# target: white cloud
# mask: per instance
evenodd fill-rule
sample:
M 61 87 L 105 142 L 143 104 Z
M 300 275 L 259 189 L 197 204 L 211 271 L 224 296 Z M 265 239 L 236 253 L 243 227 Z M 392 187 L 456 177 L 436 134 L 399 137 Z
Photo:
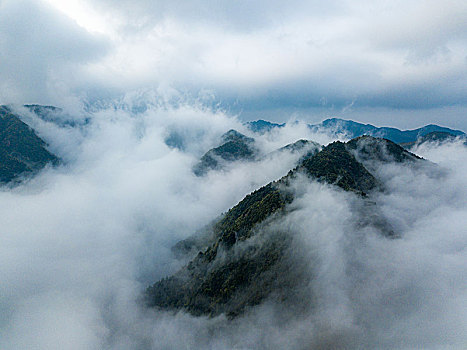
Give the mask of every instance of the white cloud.
M 74 87 L 69 83 L 74 81 L 79 75 L 84 64 L 100 58 L 107 52 L 109 45 L 101 37 L 92 35 L 82 28 L 59 13 L 36 1 L 22 0 L 20 1 L 3 1 L 0 5 L 0 59 L 2 63 L 0 67 L 1 86 L 0 101 L 4 103 L 32 103 L 36 102 L 46 104 L 51 101 L 57 104 L 68 104 L 71 91 Z
M 398 114 L 400 110 L 431 110 L 432 115 L 443 108 L 454 108 L 460 120 L 466 103 L 465 73 L 467 50 L 465 24 L 465 4 L 461 1 L 450 1 L 448 5 L 431 2 L 344 2 L 253 2 L 212 2 L 186 1 L 182 2 L 124 1 L 113 2 L 93 0 L 65 4 L 52 2 L 61 12 L 39 2 L 31 0 L 18 2 L 6 1 L 2 6 L 5 18 L 3 27 L 2 58 L 6 63 L 0 73 L 4 86 L 1 97 L 2 103 L 16 102 L 23 103 L 38 102 L 67 106 L 72 100 L 92 101 L 119 97 L 131 91 L 149 89 L 160 91 L 176 89 L 182 94 L 197 96 L 201 91 L 211 90 L 223 107 L 249 116 L 274 110 L 287 120 L 295 109 L 309 112 L 302 115 L 307 118 L 313 109 L 321 108 L 323 114 L 340 114 L 343 107 L 354 101 L 354 109 L 386 108 L 392 111 L 388 121 L 405 122 Z M 90 34 L 96 28 L 105 35 Z
M 465 169 L 467 153 L 464 146 L 455 144 L 438 147 L 426 145 L 416 151 L 449 170 L 442 180 L 401 166 L 380 168 L 389 190 L 374 199 L 401 235 L 401 239 L 385 239 L 370 230 L 355 230 L 354 197 L 328 186 L 305 182 L 301 186 L 303 195 L 295 204 L 296 210 L 279 222 L 297 233 L 297 248 L 292 255 L 308 267 L 314 278 L 301 295 L 317 298 L 317 307 L 296 318 L 281 310 L 281 306 L 268 303 L 258 307 L 250 314 L 231 322 L 222 317 L 211 319 L 140 310 L 135 301 L 147 285 L 176 270 L 180 263 L 171 257 L 170 248 L 173 243 L 193 233 L 233 205 L 247 193 L 287 172 L 293 165 L 292 159 L 282 158 L 247 165 L 240 163 L 222 172 L 212 172 L 205 178 L 195 178 L 190 169 L 203 152 L 214 145 L 221 134 L 231 128 L 244 130 L 239 121 L 205 110 L 186 106 L 176 109 L 152 108 L 136 116 L 127 110 L 104 110 L 96 113 L 89 125 L 75 133 L 37 120 L 35 126 L 57 151 L 65 144 L 73 143 L 74 154 L 64 151 L 69 164 L 55 169 L 47 169 L 34 179 L 14 189 L 3 188 L 0 194 L 0 220 L 3 224 L 0 251 L 1 337 L 0 347 L 8 349 L 93 348 L 125 349 L 194 348 L 303 348 L 303 344 L 328 347 L 346 344 L 351 347 L 385 348 L 461 346 L 465 341 L 465 238 L 464 219 L 467 215 Z M 325 135 L 312 135 L 301 123 L 262 136 L 258 142 L 264 153 L 300 138 L 314 138 L 324 144 L 331 140 Z M 168 148 L 163 141 L 174 130 L 185 138 L 185 151 Z

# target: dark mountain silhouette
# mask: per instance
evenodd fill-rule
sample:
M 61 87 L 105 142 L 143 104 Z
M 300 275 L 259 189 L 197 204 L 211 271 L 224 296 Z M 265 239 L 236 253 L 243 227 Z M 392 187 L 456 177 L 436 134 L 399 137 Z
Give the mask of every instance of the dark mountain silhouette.
M 18 115 L 14 114 L 10 108 L 6 106 L 0 106 L 0 182 L 7 183 L 18 179 L 23 176 L 34 173 L 41 169 L 48 164 L 58 164 L 59 161 L 57 157 L 48 151 L 46 143 L 36 135 L 34 131 L 26 124 L 22 122 Z
M 251 161 L 255 159 L 258 153 L 254 145 L 255 140 L 244 135 L 234 130 L 230 130 L 222 136 L 222 144 L 219 146 L 210 150 L 204 154 L 197 165 L 192 169 L 197 176 L 205 175 L 210 170 L 218 170 L 223 168 L 226 163 L 241 160 Z
M 285 123 L 279 124 L 263 120 L 259 120 L 255 121 L 251 121 L 246 123 L 247 127 L 254 132 L 256 132 L 261 134 L 269 131 L 275 128 L 280 128 L 285 126 Z
M 174 249 L 181 255 L 188 254 L 189 263 L 175 274 L 159 281 L 147 289 L 145 299 L 148 306 L 171 310 L 185 310 L 195 315 L 208 315 L 213 316 L 224 313 L 232 318 L 244 312 L 248 307 L 256 305 L 268 298 L 274 298 L 284 303 L 291 302 L 299 284 L 310 282 L 310 276 L 302 272 L 306 269 L 288 252 L 293 243 L 293 234 L 279 224 L 285 216 L 294 210 L 291 204 L 299 194 L 291 184 L 298 179 L 305 178 L 331 185 L 353 194 L 362 204 L 358 214 L 362 216 L 359 225 L 373 228 L 388 238 L 397 236 L 371 200 L 371 194 L 382 189 L 382 184 L 360 161 L 399 162 L 423 162 L 423 160 L 390 141 L 366 136 L 344 143 L 337 141 L 304 158 L 299 165 L 282 178 L 258 189 L 247 196 L 202 232 L 177 244 Z

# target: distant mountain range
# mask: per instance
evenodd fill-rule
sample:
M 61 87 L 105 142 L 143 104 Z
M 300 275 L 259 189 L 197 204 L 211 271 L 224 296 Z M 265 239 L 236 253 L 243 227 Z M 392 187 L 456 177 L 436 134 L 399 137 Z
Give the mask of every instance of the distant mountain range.
M 342 135 L 350 139 L 364 135 L 383 138 L 387 139 L 399 144 L 403 143 L 407 144 L 414 143 L 420 138 L 434 132 L 440 132 L 449 134 L 455 136 L 464 136 L 465 132 L 435 125 L 429 125 L 419 128 L 411 130 L 400 130 L 396 128 L 386 127 L 376 127 L 370 124 L 364 124 L 348 120 L 334 118 L 325 120 L 319 124 L 312 125 L 308 125 L 311 130 L 318 132 L 325 132 L 337 135 Z M 277 124 L 262 120 L 247 122 L 246 125 L 253 131 L 259 133 L 264 133 L 274 129 L 283 127 L 286 124 Z
M 54 165 L 59 163 L 59 159 L 47 150 L 47 144 L 26 124 L 7 106 L 0 106 L 0 183 L 6 183 L 17 180 L 22 177 L 35 173 L 50 163 Z
M 0 183 L 7 183 L 24 175 L 31 174 L 39 170 L 49 163 L 58 164 L 58 158 L 47 150 L 47 145 L 30 127 L 21 120 L 21 116 L 16 114 L 9 106 L 0 106 Z M 403 130 L 387 127 L 377 127 L 348 120 L 333 118 L 322 121 L 322 123 L 308 126 L 313 131 L 330 133 L 336 135 L 342 135 L 350 139 L 365 135 L 387 139 L 408 148 L 420 143 L 452 141 L 457 137 L 465 138 L 465 132 L 434 125 L 429 125 L 413 130 Z M 254 161 L 265 155 L 259 155 L 254 139 L 241 134 L 234 130 L 232 130 L 223 135 L 219 145 L 207 152 L 193 169 L 196 175 L 201 176 L 212 170 L 219 170 L 223 168 L 229 163 L 236 161 Z M 55 123 L 61 126 L 73 127 L 87 124 L 90 118 L 81 118 L 75 119 L 64 113 L 62 109 L 53 106 L 31 105 L 23 106 L 45 121 Z M 255 133 L 263 134 L 272 130 L 285 127 L 285 123 L 280 124 L 262 120 L 258 120 L 245 123 L 247 127 Z M 303 147 L 316 148 L 316 145 L 311 146 L 310 141 L 304 140 L 293 145 L 289 145 L 280 151 L 294 152 L 301 151 Z M 176 147 L 183 147 L 183 141 L 176 135 L 171 135 L 166 141 L 169 146 Z
M 368 124 L 363 124 L 348 120 L 332 118 L 315 125 L 307 125 L 311 130 L 317 132 L 323 132 L 337 136 L 343 136 L 351 139 L 366 135 L 386 139 L 401 145 L 405 148 L 409 149 L 417 144 L 421 144 L 427 142 L 437 142 L 454 141 L 457 137 L 465 138 L 466 134 L 462 131 L 434 125 L 429 125 L 413 130 L 400 130 L 395 128 L 385 127 L 378 127 Z M 194 173 L 198 176 L 204 175 L 211 170 L 218 170 L 222 169 L 229 163 L 236 161 L 250 161 L 257 160 L 261 157 L 256 147 L 254 138 L 248 137 L 234 130 L 230 130 L 221 137 L 221 141 L 219 145 L 205 153 L 198 163 L 194 168 Z M 258 134 L 263 134 L 272 130 L 282 128 L 287 124 L 278 124 L 263 120 L 246 122 L 247 127 L 254 132 Z M 294 144 L 285 146 L 283 150 L 293 151 L 297 151 L 308 145 L 312 141 L 303 140 Z M 171 146 L 177 145 L 172 142 Z

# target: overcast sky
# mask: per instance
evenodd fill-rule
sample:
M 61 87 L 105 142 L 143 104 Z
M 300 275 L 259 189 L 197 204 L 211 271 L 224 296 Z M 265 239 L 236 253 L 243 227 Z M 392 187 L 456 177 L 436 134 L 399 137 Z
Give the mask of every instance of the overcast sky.
M 462 0 L 432 1 L 326 1 L 172 0 L 168 1 L 134 0 L 0 0 L 0 103 L 31 103 L 50 104 L 73 109 L 84 101 L 90 102 L 117 99 L 131 92 L 171 99 L 199 100 L 209 105 L 219 105 L 244 120 L 261 118 L 278 121 L 296 118 L 313 122 L 332 116 L 410 129 L 430 122 L 467 130 L 467 2 Z

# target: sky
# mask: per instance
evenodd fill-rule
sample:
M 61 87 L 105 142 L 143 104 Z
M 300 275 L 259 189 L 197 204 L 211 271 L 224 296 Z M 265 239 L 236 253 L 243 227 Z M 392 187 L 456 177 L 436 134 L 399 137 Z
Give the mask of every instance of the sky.
M 85 106 L 106 104 L 129 95 L 171 103 L 199 103 L 212 108 L 219 108 L 243 120 L 265 119 L 275 121 L 295 119 L 317 122 L 332 116 L 385 126 L 413 129 L 431 122 L 467 131 L 467 3 L 461 0 L 435 1 L 264 1 L 190 0 L 186 1 L 114 0 L 0 0 L 0 104 L 38 103 L 58 106 L 77 113 Z

